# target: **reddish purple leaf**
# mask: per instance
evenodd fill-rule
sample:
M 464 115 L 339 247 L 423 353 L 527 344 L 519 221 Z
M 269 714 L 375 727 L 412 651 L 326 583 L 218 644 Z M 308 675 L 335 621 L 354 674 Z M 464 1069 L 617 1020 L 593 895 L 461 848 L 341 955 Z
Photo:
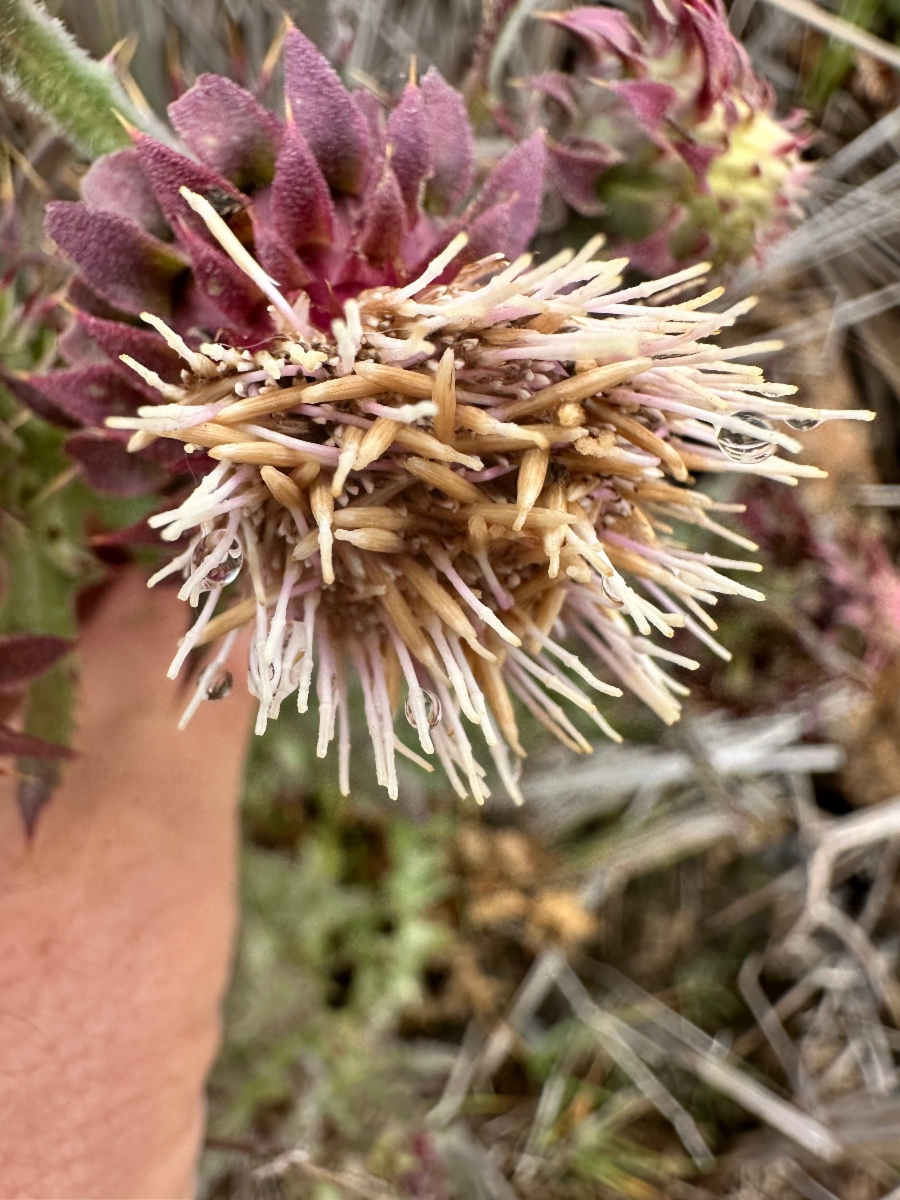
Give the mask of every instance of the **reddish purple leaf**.
M 135 135 L 135 146 L 141 166 L 170 225 L 174 230 L 186 223 L 206 240 L 214 240 L 201 216 L 193 211 L 178 190 L 183 186 L 207 199 L 215 210 L 227 221 L 245 208 L 245 199 L 229 182 L 202 165 L 143 134 Z
M 17 691 L 44 673 L 72 648 L 73 641 L 52 635 L 23 633 L 0 636 L 0 693 Z
M 92 549 L 123 549 L 129 546 L 149 546 L 159 550 L 160 544 L 159 533 L 148 524 L 150 515 L 128 526 L 115 529 L 109 529 L 90 535 L 89 544 Z M 195 477 L 193 483 L 200 477 L 212 471 L 219 464 L 204 454 L 191 455 L 191 470 Z M 174 547 L 183 548 L 191 538 L 185 534 L 171 543 Z M 155 511 L 162 512 L 172 507 L 172 499 L 167 497 Z M 182 499 L 184 495 L 178 495 L 178 499 Z
M 380 100 L 370 92 L 362 89 L 352 93 L 351 99 L 363 117 L 366 124 L 373 149 L 372 160 L 377 162 L 383 155 L 383 150 L 385 142 L 385 114 L 384 107 Z
M 674 147 L 694 173 L 698 182 L 706 188 L 707 173 L 711 164 L 723 151 L 723 146 L 703 146 L 691 141 L 674 142 Z
M 302 132 L 293 122 L 288 121 L 276 167 L 270 195 L 270 204 L 276 230 L 288 246 L 299 249 L 309 245 L 327 245 L 332 241 L 334 225 L 334 208 L 328 186 L 316 160 Z
M 133 319 L 133 315 L 115 307 L 102 298 L 91 288 L 81 276 L 75 275 L 69 280 L 66 290 L 66 298 L 73 307 L 105 320 L 119 321 L 130 323 Z
M 104 365 L 109 362 L 109 357 L 88 335 L 78 320 L 72 320 L 66 328 L 57 338 L 57 350 L 67 365 L 74 367 L 98 365 Z
M 364 187 L 374 149 L 367 122 L 329 62 L 309 40 L 295 28 L 291 28 L 286 37 L 284 51 L 285 93 L 293 118 L 303 133 L 329 184 L 336 190 L 359 195 Z
M 251 211 L 255 257 L 283 292 L 298 291 L 309 286 L 313 281 L 313 275 L 301 261 L 297 254 L 278 234 L 272 212 L 272 190 L 270 186 L 254 196 Z
M 744 51 L 729 29 L 727 15 L 723 7 L 714 0 L 692 0 L 681 5 L 678 11 L 681 25 L 691 30 L 700 44 L 705 61 L 704 81 L 697 98 L 697 119 L 702 120 L 708 116 L 716 102 L 722 99 L 731 86 L 738 80 L 742 72 L 752 79 L 752 73 Z
M 126 368 L 110 364 L 54 371 L 44 375 L 31 375 L 26 382 L 52 405 L 84 425 L 101 426 L 107 416 L 133 415 L 138 406 L 163 399 L 159 393 L 147 388 L 135 374 L 133 384 L 125 375 Z
M 47 205 L 45 226 L 47 233 L 77 266 L 92 290 L 111 305 L 127 313 L 137 313 L 148 310 L 164 318 L 171 314 L 176 281 L 187 269 L 187 264 L 172 248 L 147 234 L 132 221 L 108 212 L 93 212 L 80 202 L 55 201 Z
M 430 144 L 432 173 L 426 189 L 426 204 L 440 213 L 448 212 L 465 199 L 472 185 L 474 174 L 474 146 L 472 132 L 463 97 L 447 83 L 435 68 L 431 67 L 422 79 L 421 90 L 425 108 L 426 125 Z
M 387 140 L 390 166 L 397 180 L 405 204 L 407 225 L 412 228 L 418 220 L 423 183 L 430 173 L 431 163 L 430 143 L 431 137 L 422 93 L 417 85 L 411 83 L 406 86 L 398 104 L 389 117 L 387 128 Z
M 597 186 L 600 175 L 622 159 L 622 155 L 614 148 L 598 142 L 584 140 L 574 143 L 558 144 L 548 143 L 548 176 L 566 203 L 584 216 L 595 217 L 603 213 L 606 207 L 598 197 Z
M 163 340 L 158 333 L 120 322 L 107 320 L 80 311 L 75 314 L 73 327 L 79 329 L 100 348 L 105 356 L 104 361 L 111 358 L 117 365 L 121 354 L 126 354 L 158 374 L 166 382 L 177 384 L 181 382 L 181 372 L 185 364 L 177 354 Z
M 566 112 L 571 119 L 577 115 L 578 108 L 572 76 L 560 71 L 547 71 L 529 76 L 525 81 L 525 85 L 528 89 L 536 91 L 558 103 Z
M 673 238 L 687 215 L 685 209 L 679 205 L 674 205 L 667 215 L 664 208 L 657 208 L 654 219 L 662 222 L 653 233 L 637 242 L 623 242 L 617 247 L 621 253 L 629 258 L 631 266 L 639 270 L 648 278 L 660 278 L 677 270 L 682 260 L 673 256 L 672 247 Z M 700 234 L 695 245 L 686 251 L 692 258 L 694 254 L 702 255 L 708 240 L 705 234 Z
M 71 749 L 46 742 L 42 739 L 28 734 L 19 732 L 4 724 L 0 724 L 0 755 L 11 755 L 44 759 L 55 758 L 72 758 L 74 753 Z
M 403 197 L 397 178 L 389 164 L 385 162 L 380 180 L 367 196 L 364 208 L 365 218 L 357 240 L 357 249 L 362 256 L 375 265 L 393 261 L 399 252 L 405 222 Z
M 255 256 L 266 271 L 278 284 L 283 294 L 299 291 L 310 286 L 314 280 L 314 275 L 304 264 L 295 252 L 280 239 L 275 230 L 270 227 L 257 228 L 255 239 Z
M 164 216 L 154 196 L 148 181 L 141 168 L 136 151 L 130 148 L 102 156 L 94 162 L 81 181 L 80 192 L 82 199 L 91 210 L 110 212 L 128 218 L 156 237 L 166 239 L 169 233 Z
M 254 190 L 272 181 L 281 131 L 279 121 L 249 93 L 227 78 L 211 74 L 202 74 L 188 91 L 167 108 L 173 125 L 188 146 L 208 167 L 243 191 Z
M 507 19 L 514 7 L 518 4 L 518 0 L 483 0 L 481 25 L 473 48 L 471 69 L 473 78 L 481 85 L 486 84 L 491 59 Z
M 89 430 L 73 434 L 67 441 L 65 447 L 67 453 L 82 465 L 84 477 L 89 485 L 98 492 L 124 497 L 134 497 L 153 492 L 168 480 L 168 473 L 160 466 L 144 457 L 129 453 L 121 441 L 99 430 Z
M 608 7 L 575 8 L 563 13 L 541 13 L 544 19 L 552 21 L 580 37 L 598 61 L 603 59 L 610 51 L 621 58 L 634 59 L 642 55 L 641 43 L 635 30 L 625 13 Z
M 64 428 L 74 429 L 80 427 L 81 421 L 62 411 L 44 392 L 33 386 L 28 376 L 23 373 L 14 373 L 0 365 L 0 379 L 12 394 L 26 407 L 46 421 Z
M 492 206 L 466 225 L 470 241 L 456 261 L 460 263 L 476 261 L 493 253 L 500 252 L 510 259 L 516 256 L 506 248 L 513 244 L 514 238 L 512 223 L 517 200 L 511 197 Z
M 511 259 L 520 254 L 530 242 L 536 231 L 540 215 L 545 165 L 545 149 L 543 132 L 539 131 L 505 155 L 488 178 L 466 217 L 466 227 L 471 231 L 473 218 L 479 218 L 493 208 L 497 208 L 498 225 L 506 223 L 506 238 L 484 253 L 500 250 Z M 508 223 L 505 217 L 500 220 L 501 212 L 508 212 Z
M 186 225 L 181 225 L 180 234 L 190 253 L 193 266 L 194 285 L 238 337 L 253 341 L 270 336 L 274 328 L 267 311 L 268 301 L 256 284 L 223 252 L 207 243 Z
M 652 138 L 657 138 L 662 125 L 674 110 L 678 102 L 677 91 L 669 85 L 651 81 L 629 81 L 610 81 L 607 86 L 628 105 L 643 131 Z

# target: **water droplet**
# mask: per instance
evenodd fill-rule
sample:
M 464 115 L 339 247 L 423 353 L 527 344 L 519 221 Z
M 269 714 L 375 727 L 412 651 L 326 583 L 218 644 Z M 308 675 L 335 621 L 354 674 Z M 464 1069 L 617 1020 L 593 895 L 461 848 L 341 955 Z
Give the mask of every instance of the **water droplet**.
M 605 577 L 601 577 L 601 590 L 608 600 L 615 606 L 619 608 L 624 607 L 624 602 L 613 592 L 611 582 Z
M 228 696 L 233 687 L 233 675 L 228 669 L 219 669 L 214 675 L 207 687 L 206 692 L 206 698 L 209 700 L 221 700 Z
M 773 430 L 773 424 L 760 413 L 749 411 L 734 413 L 735 417 L 762 430 L 759 436 L 724 428 L 720 428 L 717 434 L 718 445 L 725 455 L 736 462 L 752 464 L 760 463 L 775 453 L 776 447 L 765 434 Z
M 442 719 L 442 707 L 440 699 L 430 691 L 423 689 L 422 693 L 424 700 L 425 714 L 429 728 L 434 728 Z M 405 714 L 409 724 L 414 728 L 418 728 L 411 700 L 407 699 L 405 706 Z
M 236 578 L 243 564 L 243 551 L 238 539 L 234 538 L 225 559 L 210 570 L 200 585 L 198 590 L 207 591 L 230 584 Z M 218 529 L 201 538 L 194 549 L 192 557 L 192 570 L 196 570 L 204 560 L 217 548 L 225 534 L 224 530 Z
M 818 427 L 822 423 L 821 418 L 805 417 L 797 417 L 795 418 L 786 418 L 785 423 L 791 428 L 798 431 L 804 432 L 812 430 Z

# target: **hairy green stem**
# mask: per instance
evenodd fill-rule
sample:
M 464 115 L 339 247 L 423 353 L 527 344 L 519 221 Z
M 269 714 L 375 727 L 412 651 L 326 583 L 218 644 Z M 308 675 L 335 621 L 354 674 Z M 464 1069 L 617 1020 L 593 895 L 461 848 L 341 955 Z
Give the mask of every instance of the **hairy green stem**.
M 108 69 L 85 53 L 59 22 L 32 0 L 0 0 L 0 82 L 10 95 L 23 102 L 50 123 L 85 156 L 94 158 L 129 144 L 128 136 L 114 113 L 120 113 L 136 126 L 144 126 L 146 121 L 133 105 Z

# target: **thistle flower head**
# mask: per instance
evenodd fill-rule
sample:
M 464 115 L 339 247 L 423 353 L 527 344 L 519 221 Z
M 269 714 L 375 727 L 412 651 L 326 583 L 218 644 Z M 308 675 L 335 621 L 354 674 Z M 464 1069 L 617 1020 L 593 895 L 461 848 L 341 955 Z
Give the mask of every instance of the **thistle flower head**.
M 177 553 L 150 581 L 181 575 L 180 596 L 198 612 L 169 669 L 174 678 L 197 646 L 214 646 L 182 720 L 232 686 L 234 640 L 250 626 L 248 684 L 258 701 L 257 732 L 290 700 L 304 713 L 317 697 L 319 755 L 337 739 L 341 790 L 349 789 L 351 683 L 361 686 L 379 781 L 396 797 L 398 753 L 428 768 L 436 755 L 459 795 L 488 796 L 485 750 L 514 799 L 523 749 L 516 715 L 525 709 L 576 753 L 592 749 L 573 712 L 616 739 L 596 700 L 629 687 L 667 723 L 676 720 L 684 688 L 666 668 L 697 664 L 651 639 L 684 626 L 724 658 L 705 608 L 720 593 L 763 598 L 723 572 L 759 569 L 752 562 L 694 551 L 679 540 L 678 527 L 694 525 L 752 551 L 755 546 L 716 520 L 721 504 L 690 488 L 693 471 L 748 471 L 788 483 L 820 472 L 781 456 L 801 449 L 791 431 L 841 414 L 792 407 L 789 386 L 766 383 L 744 347 L 722 351 L 709 340 L 748 306 L 710 313 L 722 290 L 695 295 L 705 267 L 690 267 L 654 283 L 622 288 L 623 260 L 597 259 L 601 238 L 538 265 L 520 251 L 534 231 L 542 186 L 540 137 L 516 147 L 471 200 L 471 141 L 459 98 L 433 73 L 409 87 L 386 121 L 367 100 L 352 99 L 308 41 L 293 32 L 286 43 L 287 121 L 282 125 L 235 85 L 208 76 L 173 107 L 172 118 L 197 160 L 138 135 L 134 149 L 101 160 L 86 177 L 83 203 L 52 207 L 48 230 L 80 269 L 69 295 L 77 309 L 63 343 L 73 368 L 16 383 L 33 402 L 82 425 L 100 481 L 135 488 L 124 463 L 190 474 L 194 488 L 149 519 Z
M 718 0 L 647 0 L 642 28 L 618 10 L 592 6 L 543 16 L 573 34 L 578 53 L 571 71 L 542 73 L 527 82 L 546 102 L 544 115 L 554 136 L 549 148 L 549 176 L 562 198 L 581 215 L 595 219 L 619 250 L 650 275 L 661 274 L 702 257 L 718 266 L 739 263 L 779 237 L 795 214 L 809 172 L 798 156 L 804 143 L 796 131 L 797 119 L 782 124 L 774 118 L 771 89 L 754 74 L 744 49 L 728 28 L 726 11 Z
M 703 312 L 719 291 L 678 304 L 676 293 L 702 276 L 696 267 L 653 284 L 621 289 L 621 261 L 594 260 L 598 242 L 535 267 L 527 254 L 510 263 L 499 254 L 453 269 L 467 239 L 462 233 L 408 285 L 374 287 L 349 300 L 327 333 L 285 318 L 263 348 L 240 350 L 218 342 L 190 350 L 158 319 L 147 316 L 189 364 L 180 395 L 107 423 L 145 439 L 162 437 L 205 448 L 217 464 L 183 503 L 150 518 L 165 539 L 191 541 L 151 582 L 181 571 L 181 596 L 199 611 L 169 670 L 175 676 L 193 647 L 222 638 L 184 716 L 227 687 L 226 664 L 238 628 L 252 626 L 248 684 L 258 700 L 258 733 L 291 696 L 305 712 L 314 686 L 318 700 L 320 756 L 338 736 L 341 789 L 348 789 L 350 678 L 361 683 L 379 782 L 397 796 L 396 756 L 438 756 L 457 792 L 483 802 L 489 789 L 473 743 L 482 739 L 508 792 L 519 799 L 516 763 L 524 755 L 515 714 L 520 704 L 574 751 L 592 748 L 570 714 L 579 709 L 609 737 L 618 736 L 598 709 L 595 697 L 631 688 L 668 723 L 677 719 L 683 687 L 660 664 L 698 665 L 650 640 L 685 625 L 722 655 L 703 607 L 721 594 L 763 597 L 722 572 L 759 569 L 751 562 L 689 550 L 675 535 L 675 524 L 697 525 L 752 550 L 754 545 L 716 521 L 717 503 L 687 487 L 693 470 L 752 472 L 789 483 L 820 472 L 779 455 L 800 449 L 791 431 L 840 414 L 797 408 L 783 399 L 795 389 L 765 382 L 758 368 L 741 365 L 747 346 L 724 352 L 705 340 L 747 308 Z M 217 229 L 219 220 L 209 204 L 186 190 L 185 199 Z M 394 726 L 401 710 L 419 745 L 407 746 Z

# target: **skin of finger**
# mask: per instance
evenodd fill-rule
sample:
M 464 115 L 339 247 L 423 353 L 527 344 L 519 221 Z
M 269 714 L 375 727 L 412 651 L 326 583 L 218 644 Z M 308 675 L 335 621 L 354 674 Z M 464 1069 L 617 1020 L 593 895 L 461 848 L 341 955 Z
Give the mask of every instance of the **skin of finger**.
M 129 573 L 112 591 L 79 642 L 81 670 L 76 749 L 61 786 L 41 816 L 34 841 L 27 844 L 15 807 L 11 779 L 0 779 L 0 1193 L 3 1197 L 162 1198 L 192 1196 L 204 1119 L 203 1084 L 221 1037 L 220 1005 L 227 982 L 236 917 L 237 810 L 251 701 L 238 686 L 226 701 L 203 703 L 185 733 L 175 727 L 187 695 L 164 674 L 184 625 L 184 609 L 171 592 L 148 592 L 137 573 Z

